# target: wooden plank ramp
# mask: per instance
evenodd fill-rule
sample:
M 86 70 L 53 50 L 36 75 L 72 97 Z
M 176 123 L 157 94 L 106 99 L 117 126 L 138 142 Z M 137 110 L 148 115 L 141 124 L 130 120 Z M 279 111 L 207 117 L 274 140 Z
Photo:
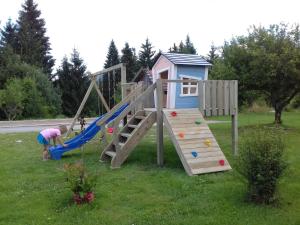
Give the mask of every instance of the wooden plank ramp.
M 187 174 L 191 176 L 199 174 L 223 171 L 230 170 L 231 168 L 228 162 L 220 148 L 214 136 L 205 121 L 199 109 L 194 108 L 190 109 L 163 109 L 164 119 L 164 123 L 170 135 L 172 141 L 174 145 Z

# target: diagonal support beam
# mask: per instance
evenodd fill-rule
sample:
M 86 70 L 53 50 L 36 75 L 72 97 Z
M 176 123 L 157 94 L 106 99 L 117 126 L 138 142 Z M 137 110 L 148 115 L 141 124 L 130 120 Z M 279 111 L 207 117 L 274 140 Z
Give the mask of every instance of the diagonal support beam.
M 93 87 L 94 87 L 95 82 L 95 78 L 93 77 L 89 87 L 81 103 L 79 108 L 78 109 L 74 118 L 73 119 L 72 123 L 65 136 L 66 137 L 68 137 L 70 134 L 78 118 L 81 113 L 84 106 L 91 92 Z
M 96 83 L 97 82 L 94 82 L 94 86 L 103 104 L 107 112 L 111 111 L 110 110 L 110 109 L 107 104 L 107 102 L 106 102 L 104 97 L 98 87 Z

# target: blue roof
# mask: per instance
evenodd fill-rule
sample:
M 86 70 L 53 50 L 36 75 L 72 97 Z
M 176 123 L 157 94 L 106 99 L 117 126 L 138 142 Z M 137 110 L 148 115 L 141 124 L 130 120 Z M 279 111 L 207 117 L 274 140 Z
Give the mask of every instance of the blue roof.
M 198 55 L 187 54 L 171 53 L 160 53 L 164 56 L 175 65 L 189 65 L 206 66 L 210 66 L 212 65 L 208 62 L 202 57 Z

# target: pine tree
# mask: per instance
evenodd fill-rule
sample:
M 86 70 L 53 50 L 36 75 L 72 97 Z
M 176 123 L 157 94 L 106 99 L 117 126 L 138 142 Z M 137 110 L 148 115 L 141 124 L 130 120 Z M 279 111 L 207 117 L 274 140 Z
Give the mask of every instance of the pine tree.
M 197 53 L 196 49 L 195 49 L 193 44 L 190 39 L 189 35 L 187 35 L 184 48 L 183 53 L 188 54 L 197 54 Z
M 155 54 L 155 51 L 151 50 L 153 49 L 153 47 L 148 38 L 147 38 L 144 45 L 142 43 L 141 50 L 139 53 L 139 62 L 140 66 L 146 68 L 150 68 L 152 66 L 153 62 L 153 58 Z
M 178 48 L 175 43 L 174 43 L 172 47 L 170 47 L 169 52 L 172 53 L 177 53 L 178 52 Z
M 189 35 L 188 34 L 185 41 L 185 45 L 181 40 L 179 46 L 177 47 L 175 43 L 172 45 L 174 46 L 169 49 L 169 52 L 175 53 L 190 54 L 197 54 L 197 53 L 196 49 L 195 49 L 193 44 L 190 39 Z
M 22 9 L 19 13 L 18 24 L 18 36 L 17 34 L 18 41 L 18 45 L 17 52 L 21 57 L 22 60 L 29 64 L 37 66 L 43 69 L 44 72 L 50 76 L 52 71 L 53 66 L 55 61 L 50 53 L 51 50 L 49 41 L 49 37 L 46 36 L 45 20 L 40 17 L 41 11 L 37 9 L 38 5 L 31 0 L 26 0 L 24 4 L 22 5 Z
M 58 85 L 61 91 L 62 97 L 62 110 L 65 115 L 69 116 L 73 116 L 76 112 L 86 92 L 88 85 L 88 79 L 86 75 L 86 67 L 77 50 L 75 48 L 71 55 L 70 63 L 67 57 L 63 57 L 62 63 L 60 67 L 57 71 L 58 81 Z
M 101 83 L 103 94 L 103 95 L 108 105 L 112 108 L 115 102 L 114 95 L 115 97 L 115 91 L 117 87 L 117 85 L 121 80 L 121 75 L 119 71 L 114 74 L 112 72 L 108 74 L 108 73 L 103 75 L 102 84 Z M 105 65 L 104 63 L 104 68 L 108 68 L 118 64 L 120 63 L 120 59 L 119 55 L 118 50 L 113 40 L 112 40 L 109 46 L 108 51 L 106 58 Z
M 218 49 L 212 42 L 211 48 L 206 58 L 208 62 L 211 62 L 209 63 L 214 64 L 215 62 L 219 57 L 218 52 L 217 54 Z
M 120 63 L 120 59 L 118 51 L 115 44 L 113 40 L 112 40 L 109 47 L 108 52 L 104 66 L 104 68 L 108 68 L 112 66 L 116 65 Z
M 122 53 L 121 62 L 126 64 L 126 76 L 127 82 L 131 82 L 134 77 L 136 72 L 137 72 L 138 67 L 137 62 L 137 57 L 135 53 L 135 49 L 134 48 L 130 48 L 128 43 L 126 41 L 125 46 L 121 51 Z
M 183 53 L 185 48 L 185 47 L 182 41 L 181 41 L 178 48 L 178 53 Z
M 16 24 L 13 23 L 11 19 L 9 19 L 4 28 L 0 30 L 0 47 L 3 48 L 10 46 L 12 49 L 16 49 L 17 47 L 17 28 Z

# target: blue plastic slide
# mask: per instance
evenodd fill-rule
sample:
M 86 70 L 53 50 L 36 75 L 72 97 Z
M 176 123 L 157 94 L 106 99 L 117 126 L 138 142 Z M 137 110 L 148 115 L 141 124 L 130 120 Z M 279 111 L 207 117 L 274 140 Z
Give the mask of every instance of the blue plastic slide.
M 101 127 L 102 126 L 97 126 L 97 122 L 106 115 L 104 114 L 99 117 L 94 121 L 83 131 L 78 135 L 64 143 L 68 145 L 67 147 L 60 146 L 62 145 L 58 145 L 55 147 L 53 146 L 49 148 L 50 154 L 52 159 L 59 160 L 64 153 L 74 149 L 79 148 L 90 140 L 100 131 Z M 106 122 L 107 123 L 111 122 L 113 120 L 117 117 L 118 117 L 121 112 L 129 105 L 125 104 L 118 109 Z

